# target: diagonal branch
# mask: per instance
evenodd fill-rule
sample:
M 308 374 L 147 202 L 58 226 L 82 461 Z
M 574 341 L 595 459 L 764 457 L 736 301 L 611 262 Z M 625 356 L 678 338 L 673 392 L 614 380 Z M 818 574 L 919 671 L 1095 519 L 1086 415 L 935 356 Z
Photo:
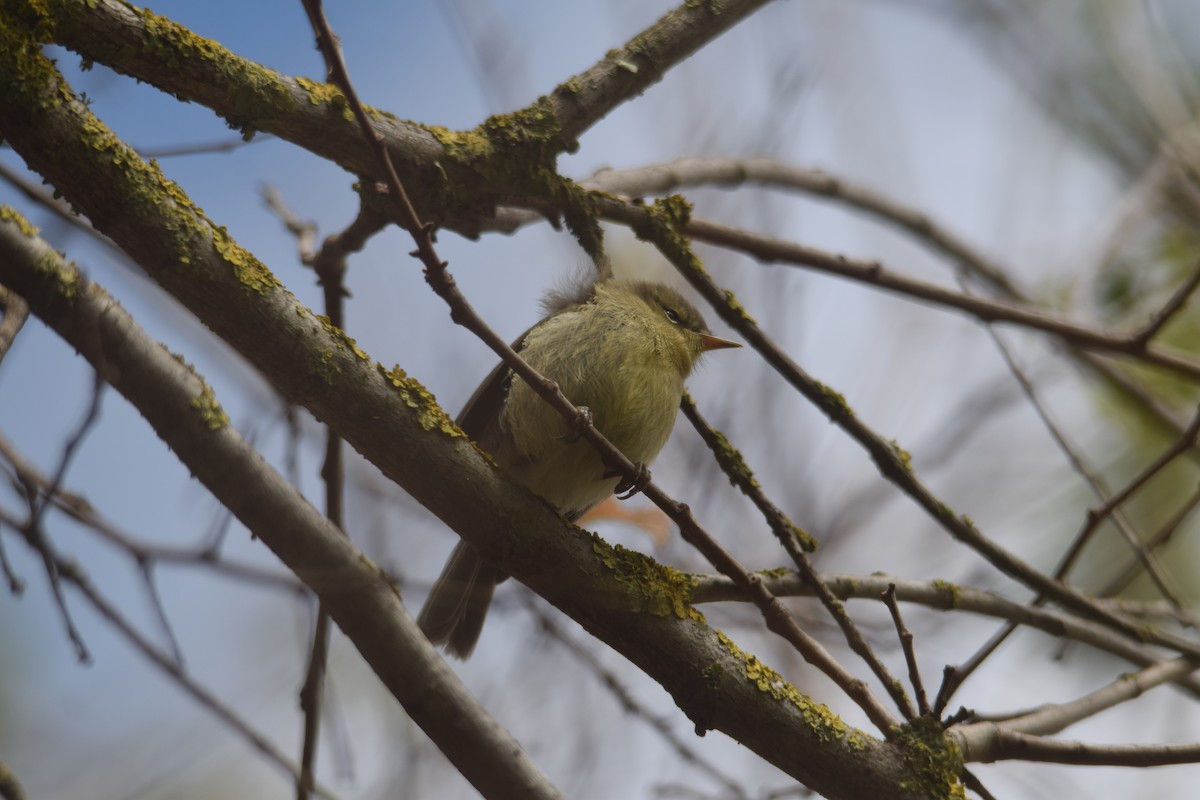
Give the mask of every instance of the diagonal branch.
M 549 99 L 565 139 L 574 140 L 619 105 L 641 94 L 664 76 L 667 71 L 756 10 L 766 4 L 767 0 L 727 0 L 719 3 L 684 2 L 624 45 L 608 52 L 600 62 L 556 87 Z
M 1003 721 L 1002 726 L 1014 732 L 1038 735 L 1053 734 L 1109 708 L 1136 698 L 1153 688 L 1192 674 L 1200 667 L 1194 659 L 1177 658 L 1149 665 L 1136 673 L 1123 675 L 1108 685 L 1070 702 L 1044 706 L 1028 714 Z
M 861 575 L 822 573 L 819 578 L 832 594 L 842 600 L 851 599 L 876 600 L 891 585 L 895 585 L 898 601 L 916 604 L 943 611 L 963 611 L 1012 622 L 1038 630 L 1050 636 L 1067 638 L 1115 655 L 1141 667 L 1151 666 L 1161 661 L 1160 653 L 1098 624 L 1058 611 L 1011 601 L 996 594 L 942 581 L 920 581 L 899 579 L 885 574 Z M 745 602 L 746 598 L 734 584 L 723 576 L 694 575 L 691 602 L 698 604 L 717 602 Z M 772 575 L 763 576 L 772 593 L 780 597 L 815 595 L 807 580 L 796 574 Z M 1176 679 L 1176 683 L 1200 699 L 1200 681 L 1191 675 Z

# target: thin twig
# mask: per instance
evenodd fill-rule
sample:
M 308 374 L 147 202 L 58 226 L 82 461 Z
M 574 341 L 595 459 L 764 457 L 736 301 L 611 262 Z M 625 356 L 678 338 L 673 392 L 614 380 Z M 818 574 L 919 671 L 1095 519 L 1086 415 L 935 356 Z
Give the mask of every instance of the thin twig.
M 204 154 L 214 154 L 232 152 L 260 142 L 273 140 L 275 137 L 271 133 L 256 132 L 251 138 L 240 137 L 195 144 L 156 148 L 137 149 L 138 154 L 145 159 L 157 159 Z
M 913 687 L 917 702 L 918 713 L 922 716 L 930 715 L 930 709 L 916 659 L 913 644 L 913 633 L 905 626 L 896 597 L 896 587 L 894 583 L 889 583 L 887 590 L 880 595 L 890 613 L 907 663 L 910 682 Z
M 0 571 L 2 571 L 9 586 L 9 590 L 13 595 L 18 596 L 22 595 L 24 591 L 25 585 L 24 581 L 17 575 L 10 562 L 7 555 L 7 551 L 3 543 L 3 537 L 0 537 Z
M 1187 280 L 1179 286 L 1168 300 L 1152 317 L 1143 328 L 1136 332 L 1132 338 L 1135 345 L 1145 347 L 1149 342 L 1186 304 L 1192 295 L 1200 285 L 1200 262 L 1198 262 Z
M 63 453 L 49 485 L 41 499 L 36 493 L 31 498 L 31 527 L 38 528 L 41 524 L 44 512 L 49 503 L 49 498 L 56 494 L 64 479 L 75 454 L 85 438 L 98 419 L 103 393 L 106 383 L 100 373 L 97 371 L 93 373 L 93 390 L 87 410 L 77 429 L 64 446 Z
M 681 232 L 698 240 L 744 252 L 765 261 L 800 265 L 822 272 L 835 275 L 965 313 L 983 322 L 1003 322 L 1049 333 L 1076 347 L 1086 350 L 1137 356 L 1143 362 L 1156 365 L 1189 378 L 1200 379 L 1200 361 L 1150 344 L 1143 345 L 1136 343 L 1135 334 L 1100 331 L 1086 325 L 1066 320 L 1039 309 L 968 295 L 887 270 L 877 261 L 855 259 L 709 221 L 693 219 L 679 227 Z
M 1111 745 L 1086 742 L 1057 740 L 1007 730 L 995 723 L 977 723 L 971 726 L 973 735 L 968 742 L 959 735 L 960 729 L 952 728 L 946 734 L 956 740 L 963 752 L 965 760 L 990 762 L 1004 760 L 1015 760 L 1065 764 L 1097 766 L 1150 767 L 1200 762 L 1200 743 L 1140 745 Z
M 1067 439 L 1044 406 L 1031 382 L 1017 363 L 1011 351 L 995 329 L 988 325 L 988 332 L 999 350 L 1010 372 L 1031 404 L 1049 434 L 1074 468 L 1087 482 L 1095 495 L 1106 505 L 1111 502 L 1110 491 L 1101 478 L 1093 473 L 1085 464 L 1082 457 Z M 1113 506 L 1112 513 L 1114 523 L 1161 591 L 1176 607 L 1183 608 L 1165 574 L 1150 550 L 1133 530 L 1132 525 L 1119 508 Z M 1062 559 L 1054 574 L 1057 581 L 1065 579 L 1074 561 L 1096 528 L 1085 526 L 1068 549 L 1068 555 Z
M 1109 490 L 1098 476 L 1094 475 L 1051 417 L 1039 398 L 1031 382 L 1017 363 L 1010 350 L 990 324 L 987 329 L 1012 375 L 1029 401 L 1048 432 L 1074 468 L 1088 483 L 1098 498 L 1108 503 Z M 1016 624 L 1009 622 L 1000 628 L 966 660 L 957 666 L 947 666 L 935 700 L 935 712 L 941 714 L 957 691 L 984 662 L 1016 629 Z M 1115 506 L 1113 519 L 1141 562 L 1150 570 L 1160 588 L 1176 607 L 1182 609 L 1151 552 L 1132 531 L 1126 519 Z M 1078 534 L 1054 573 L 1054 578 L 1060 581 L 1064 579 L 1072 564 L 1096 528 L 1086 524 L 1084 529 Z M 1034 605 L 1042 605 L 1048 597 L 1042 592 L 1034 601 Z
M 767 498 L 742 457 L 721 433 L 712 428 L 700 414 L 691 396 L 685 392 L 681 406 L 684 414 L 712 452 L 721 468 L 730 479 L 755 505 L 766 520 L 773 533 L 822 604 L 837 623 L 850 647 L 868 666 L 885 687 L 897 707 L 906 719 L 913 719 L 916 713 L 899 680 L 894 677 L 874 652 L 837 598 L 827 589 L 804 550 L 815 549 L 815 541 L 805 532 L 792 523 L 785 513 Z
M 1030 713 L 1006 720 L 1003 725 L 1007 730 L 1036 735 L 1047 735 L 1057 733 L 1074 724 L 1122 703 L 1135 699 L 1155 687 L 1194 673 L 1200 666 L 1195 659 L 1178 658 L 1163 661 L 1147 666 L 1133 674 L 1124 674 L 1108 685 L 1070 702 L 1045 705 Z
M 1061 611 L 1010 601 L 996 594 L 945 582 L 905 580 L 885 575 L 859 575 L 823 573 L 819 578 L 838 599 L 876 600 L 889 584 L 896 584 L 898 601 L 918 604 L 943 611 L 962 611 L 1005 620 L 1037 630 L 1054 637 L 1064 637 L 1115 655 L 1141 667 L 1157 663 L 1162 659 L 1159 652 L 1101 625 Z M 693 575 L 690 601 L 694 604 L 717 602 L 745 602 L 749 601 L 734 582 L 724 576 Z M 770 591 L 778 597 L 812 596 L 815 592 L 802 577 L 793 573 L 779 575 L 771 573 L 762 576 Z M 1200 699 L 1200 681 L 1188 678 L 1178 683 Z M 1200 652 L 1191 654 L 1200 658 Z
M 735 187 L 747 184 L 797 190 L 836 201 L 910 233 L 917 239 L 954 261 L 962 271 L 979 279 L 1008 296 L 1016 297 L 1022 294 L 1001 266 L 991 262 L 931 218 L 907 205 L 845 178 L 835 176 L 818 169 L 805 169 L 767 158 L 702 158 L 684 157 L 669 163 L 622 170 L 603 170 L 580 183 L 586 188 L 626 196 L 665 195 L 689 187 L 706 186 Z
M 1104 520 L 1150 480 L 1181 455 L 1195 447 L 1200 430 L 1200 407 L 1198 407 L 1192 422 L 1176 442 L 1129 482 L 1124 489 L 1114 495 L 1098 508 L 1088 510 L 1084 524 L 1072 547 L 1064 557 L 1056 574 L 1064 574 L 1078 555 L 1083 545 Z M 1147 552 L 1140 542 L 1136 551 L 1153 578 L 1157 573 L 1155 564 L 1147 556 Z M 1164 595 L 1178 604 L 1172 591 L 1164 590 Z
M 61 486 L 52 496 L 48 494 L 50 480 L 16 450 L 10 441 L 0 433 L 0 454 L 13 469 L 14 477 L 19 473 L 22 481 L 32 482 L 42 494 L 47 495 L 57 509 L 84 527 L 96 533 L 100 538 L 123 551 L 137 564 L 168 563 L 204 568 L 224 576 L 256 585 L 280 589 L 293 594 L 304 595 L 307 591 L 295 577 L 252 565 L 219 559 L 215 548 L 210 543 L 199 548 L 163 546 L 140 542 L 98 513 L 89 501 Z M 162 609 L 157 609 L 156 615 L 162 616 Z
M 982 800 L 998 800 L 986 788 L 975 774 L 970 770 L 964 768 L 960 776 L 963 783 L 967 788 L 979 795 Z
M 46 572 L 51 592 L 70 641 L 80 662 L 89 665 L 92 659 L 88 648 L 75 624 L 62 589 L 62 577 L 58 568 L 59 560 L 40 522 L 36 521 L 39 516 L 39 509 L 45 506 L 38 501 L 39 495 L 37 486 L 29 477 L 18 472 L 17 479 L 24 493 L 29 512 L 26 522 L 18 522 L 6 516 L 3 521 L 22 534 L 32 549 L 39 554 Z
M 1169 542 L 1185 520 L 1200 504 L 1200 487 L 1198 487 L 1180 507 L 1172 517 L 1164 523 L 1160 529 L 1146 541 L 1146 547 L 1152 551 L 1160 548 Z M 1119 594 L 1138 574 L 1139 561 L 1135 556 L 1119 571 L 1117 575 L 1102 587 L 1099 594 L 1109 597 Z M 1167 613 L 1182 623 L 1192 627 L 1197 627 L 1196 617 L 1185 608 L 1172 603 L 1172 607 Z

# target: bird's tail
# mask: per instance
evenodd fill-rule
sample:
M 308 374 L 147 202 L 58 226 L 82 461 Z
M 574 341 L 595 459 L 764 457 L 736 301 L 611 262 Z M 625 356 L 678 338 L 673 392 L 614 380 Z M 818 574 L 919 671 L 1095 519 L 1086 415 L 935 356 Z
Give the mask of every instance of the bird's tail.
M 432 589 L 418 617 L 418 625 L 434 645 L 445 645 L 446 653 L 464 660 L 471 654 L 479 638 L 495 588 L 501 577 L 496 569 L 485 564 L 475 549 L 464 541 L 459 541 Z

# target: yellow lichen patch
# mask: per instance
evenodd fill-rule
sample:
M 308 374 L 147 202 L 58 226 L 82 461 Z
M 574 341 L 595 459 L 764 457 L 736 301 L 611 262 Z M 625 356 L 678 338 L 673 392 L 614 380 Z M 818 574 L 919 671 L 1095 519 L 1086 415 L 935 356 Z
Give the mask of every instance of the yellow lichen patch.
M 334 387 L 341 372 L 335 360 L 333 349 L 323 348 L 316 351 L 312 359 L 312 369 L 328 387 Z
M 905 471 L 911 472 L 912 468 L 912 458 L 910 453 L 900 446 L 898 442 L 894 439 L 889 442 L 895 454 L 899 460 Z
M 191 403 L 192 407 L 198 411 L 205 426 L 211 431 L 216 431 L 228 425 L 230 421 L 228 416 L 218 402 L 212 389 L 206 382 L 202 382 L 201 393 L 192 398 Z
M 315 81 L 306 77 L 300 76 L 295 78 L 296 82 L 306 93 L 312 105 L 317 106 L 334 103 L 345 105 L 346 101 L 343 92 L 335 84 Z
M 224 261 L 231 266 L 239 282 L 246 288 L 260 294 L 265 294 L 281 286 L 280 282 L 264 264 L 234 241 L 223 226 L 213 226 L 212 239 L 214 248 Z
M 757 321 L 744 307 L 734 293 L 730 290 L 724 290 L 725 303 L 728 307 L 733 312 L 746 322 L 757 326 Z
M 940 720 L 922 716 L 908 723 L 899 730 L 893 740 L 903 751 L 910 778 L 900 783 L 902 787 L 924 797 L 934 798 L 938 800 L 960 800 L 966 797 L 965 791 L 959 779 L 964 765 L 961 751 L 955 743 L 945 736 Z
M 848 404 L 843 395 L 823 383 L 815 382 L 815 386 L 820 395 L 821 405 L 826 414 L 831 417 L 846 418 L 852 418 L 856 415 L 853 410 Z
M 8 101 L 32 110 L 45 111 L 55 108 L 72 98 L 72 93 L 57 71 L 52 62 L 44 56 L 40 42 L 48 39 L 53 27 L 53 21 L 45 11 L 31 3 L 6 4 L 0 9 L 0 71 L 4 76 L 0 89 Z
M 371 361 L 370 356 L 358 346 L 355 340 L 338 327 L 331 322 L 328 316 L 322 315 L 317 315 L 316 318 L 328 334 L 338 341 L 341 346 L 352 353 L 358 358 L 363 361 Z
M 417 411 L 417 421 L 425 431 L 437 430 L 454 437 L 466 438 L 466 434 L 461 429 L 437 402 L 432 393 L 417 380 L 409 377 L 398 365 L 389 370 L 380 365 L 376 368 L 397 392 L 399 397 L 408 407 Z
M 10 222 L 16 225 L 20 232 L 27 237 L 34 237 L 39 233 L 39 229 L 35 226 L 28 222 L 26 218 L 13 208 L 7 205 L 0 205 L 0 220 Z
M 937 579 L 931 582 L 933 587 L 944 597 L 945 608 L 954 608 L 958 607 L 960 588 L 955 584 L 941 579 Z
M 741 665 L 743 677 L 755 685 L 759 691 L 778 701 L 789 703 L 800 711 L 805 721 L 821 741 L 842 740 L 855 749 L 860 749 L 866 744 L 863 735 L 849 726 L 827 707 L 810 699 L 755 656 L 744 652 L 724 634 L 718 631 L 717 636 L 720 642 Z
M 81 285 L 81 277 L 77 267 L 51 248 L 43 241 L 36 238 L 38 229 L 27 221 L 19 212 L 7 205 L 0 205 L 0 221 L 11 223 L 21 234 L 34 240 L 32 250 L 37 254 L 33 265 L 39 277 L 42 291 L 53 301 L 70 303 L 75 297 Z M 27 299 L 35 299 L 27 295 Z
M 194 62 L 203 62 L 206 68 L 217 73 L 217 81 L 226 89 L 233 110 L 225 116 L 230 125 L 248 134 L 253 128 L 255 120 L 276 118 L 294 110 L 295 102 L 290 90 L 276 74 L 225 49 L 219 43 L 196 34 L 180 24 L 145 9 L 133 9 L 142 21 L 145 31 L 141 44 L 143 53 L 169 68 L 179 69 Z
M 692 619 L 703 623 L 704 616 L 690 604 L 694 581 L 691 576 L 659 563 L 643 554 L 618 546 L 610 545 L 597 535 L 592 533 L 593 550 L 618 581 L 629 590 L 627 594 L 632 612 L 648 612 L 657 616 L 674 616 L 680 619 Z
M 296 82 L 305 92 L 311 105 L 316 106 L 332 106 L 340 109 L 342 117 L 349 122 L 357 122 L 354 113 L 341 89 L 334 84 L 315 81 L 304 77 L 297 77 Z M 377 119 L 379 115 L 372 108 L 364 106 L 366 111 Z
M 451 160 L 466 166 L 474 166 L 489 159 L 494 152 L 492 141 L 479 130 L 456 131 L 440 126 L 424 126 L 445 149 L 447 155 Z

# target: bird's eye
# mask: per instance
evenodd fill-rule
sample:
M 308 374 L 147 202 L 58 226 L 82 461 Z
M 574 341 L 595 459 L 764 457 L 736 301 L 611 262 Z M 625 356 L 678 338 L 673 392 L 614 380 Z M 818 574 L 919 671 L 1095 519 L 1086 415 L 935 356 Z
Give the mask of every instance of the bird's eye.
M 679 313 L 674 309 L 668 306 L 662 306 L 663 310 L 668 320 L 675 325 L 681 324 L 681 319 Z

